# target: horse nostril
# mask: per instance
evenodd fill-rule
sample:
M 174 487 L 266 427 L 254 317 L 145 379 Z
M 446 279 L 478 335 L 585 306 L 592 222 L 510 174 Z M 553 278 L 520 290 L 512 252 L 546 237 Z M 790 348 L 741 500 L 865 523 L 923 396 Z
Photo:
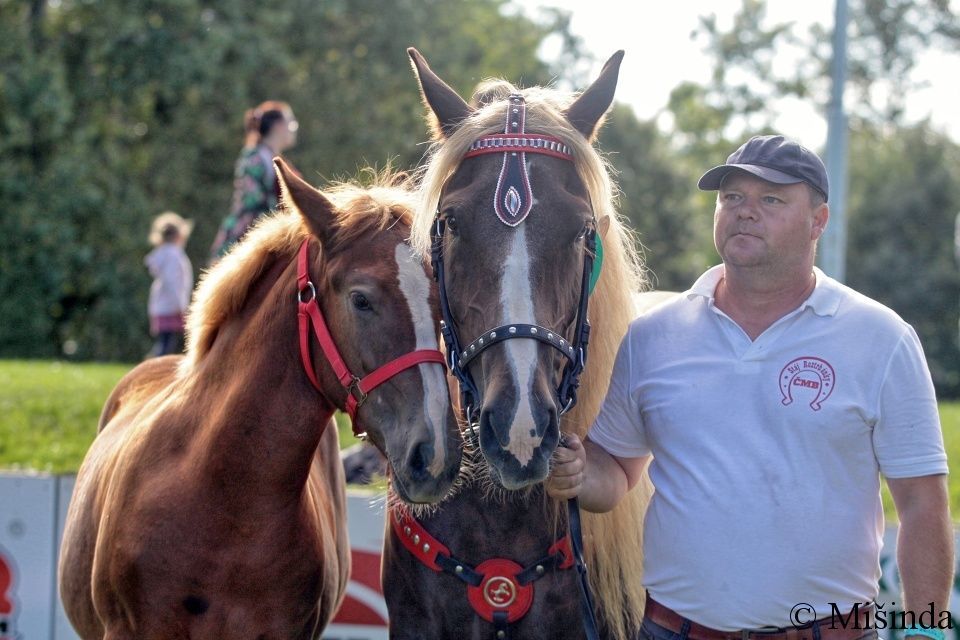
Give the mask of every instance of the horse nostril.
M 484 409 L 481 414 L 481 430 L 493 433 L 500 447 L 505 448 L 509 445 L 510 439 L 509 429 L 510 424 L 505 421 L 497 419 L 496 411 L 493 409 Z
M 535 427 L 536 437 L 543 438 L 546 433 L 558 424 L 558 413 L 555 405 L 551 402 L 548 406 L 541 406 L 540 410 L 535 413 Z
M 433 445 L 424 441 L 415 445 L 410 452 L 408 462 L 408 468 L 413 479 L 421 479 L 428 473 L 427 469 L 433 454 Z

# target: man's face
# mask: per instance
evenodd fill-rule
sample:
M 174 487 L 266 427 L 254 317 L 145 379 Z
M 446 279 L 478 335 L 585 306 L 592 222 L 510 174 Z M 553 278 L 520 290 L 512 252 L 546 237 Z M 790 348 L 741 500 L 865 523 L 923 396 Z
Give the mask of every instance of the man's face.
M 804 266 L 812 260 L 816 242 L 822 233 L 828 217 L 828 210 L 825 204 L 813 207 L 810 191 L 805 183 L 782 185 L 769 182 L 745 172 L 734 170 L 725 178 L 719 190 L 714 223 L 715 245 L 725 264 L 735 267 L 759 267 L 777 271 Z

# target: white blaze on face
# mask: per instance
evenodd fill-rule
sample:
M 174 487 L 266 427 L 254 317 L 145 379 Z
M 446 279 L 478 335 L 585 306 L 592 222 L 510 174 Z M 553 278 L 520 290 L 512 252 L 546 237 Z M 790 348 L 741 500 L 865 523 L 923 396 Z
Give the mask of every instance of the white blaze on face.
M 407 302 L 414 325 L 416 340 L 415 350 L 429 349 L 438 350 L 437 336 L 434 329 L 432 310 L 429 302 L 430 282 L 419 260 L 414 256 L 410 247 L 403 243 L 399 243 L 395 251 L 400 288 Z M 427 427 L 433 435 L 434 455 L 427 469 L 432 476 L 438 477 L 445 466 L 446 449 L 445 419 L 449 404 L 448 389 L 444 375 L 444 368 L 431 363 L 424 363 L 416 366 L 422 377 L 424 394 L 424 417 Z
M 509 443 L 506 448 L 523 467 L 529 462 L 540 441 L 535 434 L 535 423 L 532 410 L 532 390 L 537 364 L 537 341 L 530 339 L 511 339 L 501 343 L 506 347 L 507 361 L 517 385 L 518 406 L 509 433 Z M 512 243 L 505 261 L 501 289 L 501 305 L 504 316 L 502 324 L 535 322 L 534 308 L 530 275 L 530 258 L 526 241 L 526 227 L 521 225 L 514 234 Z

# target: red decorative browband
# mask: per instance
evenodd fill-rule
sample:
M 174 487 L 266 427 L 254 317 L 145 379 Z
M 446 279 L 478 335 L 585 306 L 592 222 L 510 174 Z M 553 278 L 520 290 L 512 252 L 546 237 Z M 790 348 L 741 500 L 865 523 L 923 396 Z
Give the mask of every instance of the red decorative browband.
M 503 134 L 484 135 L 473 142 L 464 157 L 468 158 L 489 153 L 503 153 L 503 161 L 494 196 L 494 208 L 497 215 L 504 224 L 515 227 L 522 223 L 532 208 L 533 198 L 526 162 L 525 153 L 536 153 L 573 161 L 571 150 L 562 140 L 552 136 L 525 133 L 526 108 L 524 98 L 518 94 L 511 94 Z
M 569 147 L 560 138 L 538 134 L 511 135 L 507 134 L 494 134 L 481 137 L 472 144 L 464 157 L 468 158 L 489 153 L 505 153 L 509 152 L 532 153 L 538 153 L 555 157 L 573 162 L 573 156 Z

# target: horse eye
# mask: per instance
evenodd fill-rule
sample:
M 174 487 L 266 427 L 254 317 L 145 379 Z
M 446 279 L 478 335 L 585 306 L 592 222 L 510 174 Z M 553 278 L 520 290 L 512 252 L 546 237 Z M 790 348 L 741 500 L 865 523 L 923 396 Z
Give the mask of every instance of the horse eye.
M 446 215 L 445 220 L 446 226 L 452 233 L 457 234 L 459 230 L 459 225 L 458 221 L 456 217 L 452 215 Z
M 355 308 L 360 311 L 372 311 L 372 306 L 366 296 L 358 292 L 351 292 L 350 297 L 351 301 Z

